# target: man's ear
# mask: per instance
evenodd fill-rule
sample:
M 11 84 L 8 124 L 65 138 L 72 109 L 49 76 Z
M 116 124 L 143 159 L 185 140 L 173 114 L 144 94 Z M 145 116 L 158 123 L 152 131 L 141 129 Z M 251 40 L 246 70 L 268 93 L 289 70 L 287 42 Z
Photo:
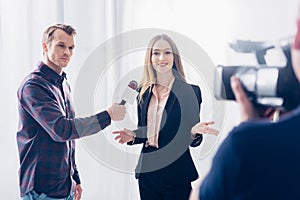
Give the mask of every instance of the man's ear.
M 45 43 L 46 42 L 42 43 L 43 52 L 47 52 L 48 50 L 47 44 Z

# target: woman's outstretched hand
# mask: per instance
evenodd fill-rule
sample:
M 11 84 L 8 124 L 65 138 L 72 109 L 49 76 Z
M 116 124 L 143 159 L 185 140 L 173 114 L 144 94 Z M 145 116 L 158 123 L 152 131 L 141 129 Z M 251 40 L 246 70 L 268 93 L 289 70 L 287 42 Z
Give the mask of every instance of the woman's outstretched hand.
M 119 143 L 123 144 L 134 140 L 135 136 L 135 135 L 131 130 L 125 129 L 124 130 L 116 131 L 112 132 L 112 134 L 116 134 L 116 137 L 114 139 L 119 141 Z
M 210 127 L 210 125 L 212 125 L 216 122 L 212 121 L 207 121 L 209 122 L 200 122 L 193 126 L 191 132 L 194 137 L 197 134 L 209 134 L 218 135 L 219 131 L 215 129 Z

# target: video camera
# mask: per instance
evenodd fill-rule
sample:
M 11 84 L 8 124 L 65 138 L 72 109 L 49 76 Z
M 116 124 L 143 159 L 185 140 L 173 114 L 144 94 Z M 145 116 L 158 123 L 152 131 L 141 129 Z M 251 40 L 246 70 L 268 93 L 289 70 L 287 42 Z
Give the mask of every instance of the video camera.
M 279 45 L 266 42 L 245 41 L 237 40 L 236 42 L 228 44 L 234 51 L 240 53 L 254 53 L 258 64 L 257 66 L 230 66 L 218 65 L 215 71 L 214 84 L 214 94 L 217 100 L 235 100 L 235 98 L 230 83 L 230 77 L 234 75 L 239 78 L 246 93 L 255 106 L 260 107 L 269 107 L 278 108 L 284 111 L 292 110 L 300 104 L 300 85 L 294 73 L 292 66 L 290 47 L 290 40 L 279 41 Z M 283 55 L 286 59 L 285 66 L 268 66 L 266 63 L 265 56 L 269 50 L 276 47 L 282 50 Z

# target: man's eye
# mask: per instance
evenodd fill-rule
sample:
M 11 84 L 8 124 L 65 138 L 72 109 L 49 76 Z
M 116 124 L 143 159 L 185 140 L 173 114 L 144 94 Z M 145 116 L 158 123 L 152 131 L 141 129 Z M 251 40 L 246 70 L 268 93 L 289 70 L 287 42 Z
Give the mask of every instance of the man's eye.
M 65 45 L 61 44 L 59 44 L 59 47 L 64 48 L 65 48 Z

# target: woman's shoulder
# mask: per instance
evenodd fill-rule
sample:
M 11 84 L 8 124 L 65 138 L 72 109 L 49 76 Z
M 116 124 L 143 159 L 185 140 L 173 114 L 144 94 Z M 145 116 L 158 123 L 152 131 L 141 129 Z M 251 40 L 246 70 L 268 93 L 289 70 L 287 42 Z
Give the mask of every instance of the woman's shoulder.
M 201 90 L 199 86 L 194 84 L 187 84 L 191 87 L 192 87 L 193 90 L 195 94 L 201 98 Z
M 201 92 L 201 90 L 199 86 L 198 85 L 190 84 L 189 85 L 194 89 L 192 90 Z
M 179 83 L 177 84 L 181 94 L 184 96 L 191 97 L 195 95 L 197 98 L 199 104 L 201 104 L 202 100 L 202 97 L 200 87 L 197 85 L 188 83 L 184 81 L 181 80 L 177 82 Z
M 192 90 L 196 90 L 200 91 L 200 87 L 198 85 L 191 83 L 189 83 L 183 80 L 176 78 L 174 79 L 177 80 L 178 84 L 185 87 L 191 87 L 194 89 Z

